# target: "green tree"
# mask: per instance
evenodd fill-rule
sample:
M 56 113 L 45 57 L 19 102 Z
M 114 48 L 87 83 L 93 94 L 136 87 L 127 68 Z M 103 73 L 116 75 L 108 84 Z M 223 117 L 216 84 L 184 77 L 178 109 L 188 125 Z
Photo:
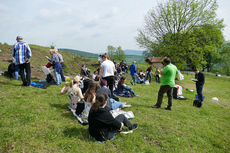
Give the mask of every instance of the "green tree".
M 150 52 L 154 56 L 167 56 L 171 58 L 174 63 L 176 63 L 179 68 L 184 68 L 191 65 L 200 66 L 205 66 L 208 62 L 209 53 L 214 52 L 215 48 L 219 45 L 220 40 L 217 39 L 222 39 L 222 31 L 223 26 L 222 21 L 216 18 L 216 13 L 217 5 L 216 0 L 169 0 L 165 3 L 161 3 L 155 8 L 149 11 L 145 18 L 145 24 L 144 28 L 139 30 L 138 36 L 136 39 L 139 46 L 144 48 Z M 213 43 L 208 34 L 207 39 L 206 40 L 205 32 L 212 31 L 210 35 L 216 32 L 212 32 L 213 28 L 217 28 L 221 34 L 221 36 L 219 37 L 214 36 L 216 40 Z M 205 27 L 209 27 L 211 29 L 205 29 Z
M 109 45 L 107 48 L 108 53 L 111 59 L 114 60 L 119 60 L 120 61 L 125 59 L 125 56 L 124 51 L 123 51 L 121 46 L 117 47 L 117 48 L 113 46 Z
M 213 65 L 213 71 L 216 72 L 222 73 L 227 75 L 230 76 L 230 41 L 225 41 L 227 42 L 224 42 L 222 46 L 218 48 L 216 53 L 214 54 L 212 54 L 212 59 L 214 64 Z

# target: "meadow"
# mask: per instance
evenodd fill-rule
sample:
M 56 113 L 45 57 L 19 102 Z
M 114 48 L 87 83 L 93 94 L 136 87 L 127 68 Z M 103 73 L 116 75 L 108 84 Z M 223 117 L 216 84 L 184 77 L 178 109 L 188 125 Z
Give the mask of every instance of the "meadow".
M 122 101 L 132 105 L 132 107 L 124 109 L 127 111 L 132 110 L 136 117 L 130 121 L 139 124 L 139 128 L 131 134 L 117 134 L 115 140 L 98 143 L 91 140 L 88 133 L 88 126 L 84 126 L 80 125 L 72 114 L 67 108 L 68 104 L 68 99 L 67 95 L 60 95 L 59 93 L 64 84 L 58 86 L 54 85 L 44 89 L 34 87 L 30 88 L 20 86 L 22 81 L 10 80 L 0 75 L 0 152 L 4 153 L 7 152 L 40 152 L 44 153 L 49 152 L 90 152 L 94 153 L 121 152 L 131 153 L 138 152 L 168 152 L 172 153 L 185 152 L 230 152 L 230 103 L 229 99 L 230 91 L 230 78 L 207 75 L 204 90 L 205 101 L 202 108 L 196 108 L 191 105 L 195 96 L 195 92 L 189 92 L 185 89 L 195 89 L 195 85 L 191 80 L 195 74 L 184 74 L 185 80 L 176 82 L 183 86 L 183 95 L 188 100 L 173 100 L 173 104 L 172 111 L 167 111 L 163 109 L 167 104 L 167 96 L 164 97 L 162 108 L 158 109 L 151 108 L 155 103 L 157 99 L 157 95 L 160 85 L 154 82 L 149 85 L 139 84 L 135 86 L 130 85 L 130 77 L 131 76 L 127 76 L 127 85 L 131 86 L 140 97 L 130 98 L 121 98 Z M 212 97 L 218 97 L 220 101 L 216 102 L 210 101 Z M 146 68 L 146 65 L 138 67 Z

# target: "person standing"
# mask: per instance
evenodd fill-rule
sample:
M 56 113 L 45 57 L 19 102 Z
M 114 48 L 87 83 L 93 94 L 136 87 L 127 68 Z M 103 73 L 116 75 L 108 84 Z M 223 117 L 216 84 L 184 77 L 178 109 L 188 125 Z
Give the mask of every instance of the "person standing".
M 155 81 L 158 83 L 160 83 L 160 72 L 158 68 L 156 68 L 155 75 Z
M 19 73 L 21 77 L 23 84 L 21 85 L 31 87 L 31 74 L 30 59 L 32 55 L 31 49 L 27 43 L 23 41 L 23 37 L 19 36 L 16 37 L 17 43 L 15 43 L 12 49 L 12 55 L 16 61 L 15 63 L 16 65 L 19 69 Z
M 46 57 L 52 64 L 54 70 L 54 74 L 56 79 L 56 84 L 58 85 L 62 83 L 62 81 L 60 73 L 62 69 L 62 66 L 61 66 L 59 57 L 55 50 L 56 49 L 50 49 L 51 60 L 47 55 Z
M 198 99 L 201 103 L 201 107 L 202 106 L 204 98 L 203 97 L 203 92 L 202 94 L 204 84 L 205 82 L 205 75 L 196 68 L 193 68 L 193 72 L 195 73 L 195 79 L 192 80 L 195 82 L 196 82 L 196 87 L 198 98 Z
M 113 91 L 113 89 L 115 81 L 114 76 L 114 72 L 116 71 L 114 63 L 108 59 L 107 55 L 103 54 L 105 55 L 102 55 L 102 61 L 103 61 L 101 65 L 100 72 L 101 77 L 107 81 L 107 84 L 111 92 L 112 97 L 114 96 Z
M 133 64 L 130 66 L 129 71 L 130 69 L 130 74 L 132 77 L 131 83 L 133 86 L 133 81 L 135 86 L 136 84 L 137 78 L 136 74 L 137 70 L 137 68 L 135 64 L 136 64 L 136 61 L 133 61 Z
M 152 77 L 151 73 L 152 69 L 152 68 L 151 64 L 147 69 L 146 72 L 147 70 L 147 74 L 149 81 L 149 83 L 151 83 Z
M 167 93 L 168 101 L 168 106 L 164 109 L 168 110 L 171 110 L 172 104 L 173 95 L 172 97 L 173 92 L 173 88 L 175 84 L 175 78 L 177 73 L 178 75 L 178 70 L 176 66 L 172 64 L 171 63 L 171 59 L 166 57 L 163 61 L 164 68 L 163 69 L 160 73 L 162 75 L 161 80 L 161 84 L 160 88 L 158 92 L 158 96 L 157 103 L 151 107 L 154 108 L 160 108 L 162 103 L 164 93 Z
M 65 77 L 63 73 L 64 62 L 63 57 L 58 51 L 58 49 L 55 50 L 55 51 L 59 58 L 60 63 L 62 67 L 61 71 L 60 72 L 61 78 L 63 82 L 65 81 Z

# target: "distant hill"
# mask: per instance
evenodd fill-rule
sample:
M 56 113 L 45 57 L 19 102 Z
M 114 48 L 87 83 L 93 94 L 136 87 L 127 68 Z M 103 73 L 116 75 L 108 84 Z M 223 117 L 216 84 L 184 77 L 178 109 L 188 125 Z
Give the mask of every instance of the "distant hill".
M 135 55 L 142 56 L 143 55 L 143 51 L 137 50 L 133 50 L 127 49 L 125 50 L 124 51 L 125 55 Z
M 76 50 L 72 49 L 60 48 L 59 50 L 63 51 L 67 51 L 72 53 L 77 54 L 81 56 L 83 56 L 89 58 L 98 58 L 98 54 L 92 53 L 89 52 Z
M 144 62 L 145 58 L 142 53 L 143 53 L 143 51 L 137 50 L 124 50 L 125 54 L 126 60 L 125 60 L 127 64 L 131 64 L 134 60 L 138 63 L 140 63 Z M 98 58 L 98 56 L 99 54 L 103 54 L 104 53 L 95 54 L 97 53 L 91 53 L 89 52 L 76 50 L 72 49 L 61 48 L 58 50 L 70 52 L 84 57 L 91 58 Z

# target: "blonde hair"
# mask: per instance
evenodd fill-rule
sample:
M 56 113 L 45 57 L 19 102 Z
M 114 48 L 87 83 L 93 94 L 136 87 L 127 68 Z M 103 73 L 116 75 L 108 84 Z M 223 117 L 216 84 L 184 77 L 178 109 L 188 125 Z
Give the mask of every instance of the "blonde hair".
M 80 77 L 79 76 L 75 76 L 73 79 L 72 81 L 71 79 L 70 86 L 72 89 L 73 87 L 73 85 L 80 82 Z

